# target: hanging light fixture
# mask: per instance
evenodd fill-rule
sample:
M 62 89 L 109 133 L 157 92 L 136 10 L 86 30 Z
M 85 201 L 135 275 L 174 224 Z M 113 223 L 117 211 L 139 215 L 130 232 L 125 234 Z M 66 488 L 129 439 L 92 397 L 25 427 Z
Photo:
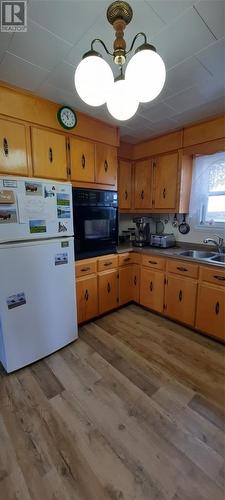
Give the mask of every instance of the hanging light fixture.
M 123 1 L 115 1 L 108 7 L 107 14 L 107 18 L 110 24 L 112 24 L 115 30 L 115 39 L 113 47 L 113 53 L 110 52 L 102 40 L 98 38 L 94 39 L 91 43 L 91 50 L 84 54 L 82 59 L 75 71 L 75 87 L 81 99 L 86 103 L 92 106 L 99 106 L 105 103 L 111 115 L 118 120 L 127 120 L 135 114 L 138 108 L 140 102 L 148 102 L 156 98 L 159 94 L 164 86 L 166 75 L 166 71 L 164 63 L 154 46 L 148 43 L 145 33 L 141 32 L 136 35 L 133 40 L 129 50 L 126 50 L 126 43 L 124 37 L 124 31 L 126 27 L 132 19 L 133 15 L 132 9 L 128 3 Z M 95 43 L 100 43 L 108 55 L 112 56 L 114 63 L 120 67 L 120 75 L 114 79 L 112 70 L 108 63 L 104 60 L 101 54 L 94 49 Z M 129 60 L 124 76 L 123 67 L 126 62 L 126 58 L 133 50 L 136 40 L 141 36 L 145 41 L 135 51 L 134 56 Z

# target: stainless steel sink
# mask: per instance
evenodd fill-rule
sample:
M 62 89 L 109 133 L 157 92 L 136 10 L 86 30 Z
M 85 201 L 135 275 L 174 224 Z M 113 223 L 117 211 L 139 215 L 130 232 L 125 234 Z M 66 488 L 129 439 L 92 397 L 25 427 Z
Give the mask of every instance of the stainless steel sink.
M 189 250 L 181 252 L 178 254 L 181 256 L 187 257 L 191 257 L 197 259 L 205 259 L 214 258 L 216 257 L 216 253 L 214 252 L 201 251 L 193 250 Z
M 217 255 L 211 258 L 210 260 L 216 262 L 225 263 L 225 254 L 220 254 L 218 255 Z

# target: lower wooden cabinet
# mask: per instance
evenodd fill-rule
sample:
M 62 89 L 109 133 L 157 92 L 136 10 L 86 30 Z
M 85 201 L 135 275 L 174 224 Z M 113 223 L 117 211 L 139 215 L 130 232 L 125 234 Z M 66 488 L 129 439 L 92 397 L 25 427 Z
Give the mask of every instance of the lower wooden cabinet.
M 170 317 L 188 325 L 194 326 L 195 318 L 196 301 L 197 291 L 197 282 L 189 278 L 184 278 L 172 275 L 168 275 L 166 280 L 165 293 L 165 314 Z
M 99 304 L 99 313 L 102 314 L 119 306 L 119 291 L 118 286 L 119 278 L 118 269 L 105 272 L 99 273 L 98 278 L 98 282 Z
M 97 280 L 97 276 L 86 276 L 88 277 L 78 278 L 76 282 L 76 291 L 77 305 L 78 323 L 86 321 L 98 315 L 98 295 Z
M 140 304 L 151 309 L 161 313 L 163 312 L 164 296 L 164 273 L 160 271 L 156 271 L 142 267 L 141 269 L 140 292 Z
M 123 305 L 131 301 L 132 291 L 131 292 L 132 274 L 132 267 L 133 266 L 129 265 L 128 266 L 120 268 L 119 271 L 119 305 Z
M 131 267 L 131 300 L 137 303 L 141 302 L 140 301 L 140 266 L 135 264 L 134 263 Z
M 197 310 L 195 328 L 201 331 L 220 338 L 225 341 L 225 289 L 222 289 L 222 287 L 217 287 L 209 286 L 204 284 L 200 284 L 198 289 Z

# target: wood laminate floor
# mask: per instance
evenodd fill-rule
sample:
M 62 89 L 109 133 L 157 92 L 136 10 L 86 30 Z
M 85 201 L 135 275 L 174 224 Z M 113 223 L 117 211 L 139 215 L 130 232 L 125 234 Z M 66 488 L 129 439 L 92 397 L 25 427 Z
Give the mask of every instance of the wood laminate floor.
M 224 500 L 224 346 L 133 305 L 129 305 L 81 328 L 79 340 L 48 358 L 8 376 L 1 369 L 0 374 L 0 500 L 212 500 Z

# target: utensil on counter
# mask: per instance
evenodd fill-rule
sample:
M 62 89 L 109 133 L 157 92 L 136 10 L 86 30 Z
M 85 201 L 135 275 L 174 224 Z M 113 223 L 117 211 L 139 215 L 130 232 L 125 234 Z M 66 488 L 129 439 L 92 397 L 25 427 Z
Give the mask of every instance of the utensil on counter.
M 172 225 L 174 228 L 177 228 L 179 224 L 177 217 L 177 213 L 175 213 L 174 216 L 173 220 Z
M 179 224 L 178 229 L 180 233 L 184 235 L 189 233 L 190 231 L 190 226 L 186 221 L 186 214 L 183 214 L 183 221 Z

